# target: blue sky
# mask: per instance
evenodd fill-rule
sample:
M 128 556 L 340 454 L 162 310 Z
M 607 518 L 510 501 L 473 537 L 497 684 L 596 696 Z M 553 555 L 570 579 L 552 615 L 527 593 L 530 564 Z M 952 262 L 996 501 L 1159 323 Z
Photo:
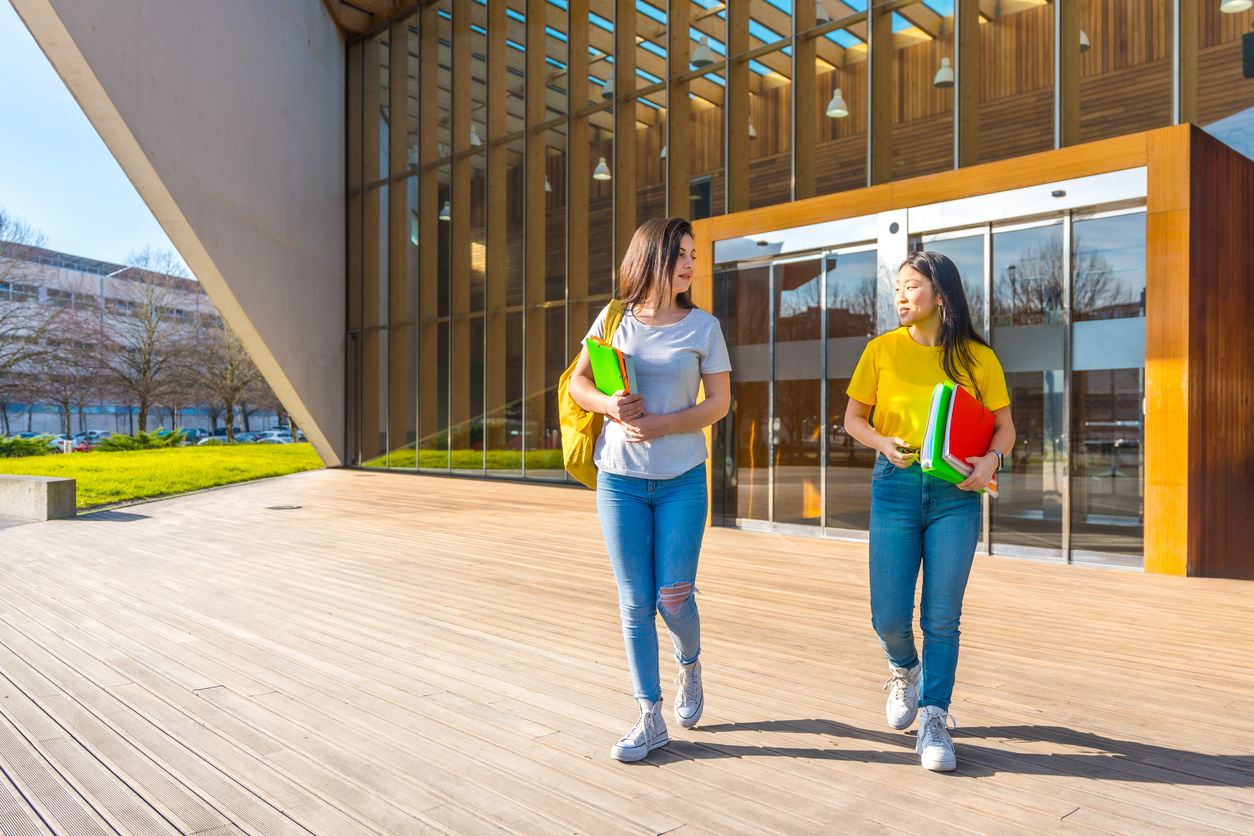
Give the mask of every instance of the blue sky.
M 6 79 L 3 111 L 0 117 L 0 206 L 45 234 L 48 248 L 84 257 L 125 263 L 127 253 L 149 247 L 174 251 L 171 243 L 9 3 L 0 1 L 0 78 Z

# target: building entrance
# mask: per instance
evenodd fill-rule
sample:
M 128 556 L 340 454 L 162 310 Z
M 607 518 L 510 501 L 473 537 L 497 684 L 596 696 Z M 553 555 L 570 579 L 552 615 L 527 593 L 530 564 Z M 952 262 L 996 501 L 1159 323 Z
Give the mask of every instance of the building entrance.
M 1018 436 L 1003 477 L 1000 500 L 986 500 L 981 551 L 1041 559 L 1138 567 L 1143 563 L 1145 300 L 1144 169 L 874 216 L 715 243 L 714 306 L 726 329 L 733 365 L 733 409 L 714 431 L 713 504 L 715 524 L 862 540 L 869 528 L 870 472 L 876 454 L 844 433 L 845 389 L 867 342 L 898 325 L 890 300 L 896 269 L 910 248 L 935 250 L 950 256 L 959 268 L 976 326 L 994 348 L 1006 374 Z

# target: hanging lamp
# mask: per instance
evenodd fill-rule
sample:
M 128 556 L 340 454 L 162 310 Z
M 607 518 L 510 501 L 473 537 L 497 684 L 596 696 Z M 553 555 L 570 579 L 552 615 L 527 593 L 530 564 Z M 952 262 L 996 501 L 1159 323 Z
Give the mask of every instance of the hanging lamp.
M 615 94 L 614 81 L 614 71 L 612 65 L 609 70 L 605 81 L 602 86 L 601 97 L 604 99 L 613 99 Z
M 470 135 L 470 147 L 478 147 L 482 145 L 481 140 L 477 133 L 473 124 L 472 123 Z
M 593 175 L 593 179 L 604 181 L 610 180 L 612 176 L 605 157 L 601 156 L 598 164 L 594 170 Z
M 552 193 L 553 190 L 547 175 L 545 177 L 545 193 Z
M 703 35 L 700 40 L 698 47 L 694 50 L 691 61 L 692 65 L 697 68 L 702 68 L 712 64 L 719 60 L 718 56 L 710 47 L 708 43 L 708 37 Z
M 451 217 L 450 208 L 450 202 L 446 200 L 437 218 L 442 221 L 449 221 Z
M 848 107 L 842 96 L 842 92 L 840 88 L 836 88 L 832 97 L 826 108 L 826 115 L 831 118 L 843 118 L 849 115 Z
M 831 19 L 825 8 L 820 0 L 816 0 L 816 25 L 824 25 L 831 22 Z
M 1237 14 L 1249 10 L 1254 4 L 1254 0 L 1224 0 L 1220 6 L 1220 12 L 1228 14 Z
M 1083 53 L 1088 51 L 1091 47 L 1089 39 L 1086 33 L 1082 29 L 1080 32 L 1080 52 Z
M 941 66 L 938 70 L 934 78 L 934 87 L 945 89 L 954 87 L 955 76 L 949 57 L 944 57 L 941 62 Z

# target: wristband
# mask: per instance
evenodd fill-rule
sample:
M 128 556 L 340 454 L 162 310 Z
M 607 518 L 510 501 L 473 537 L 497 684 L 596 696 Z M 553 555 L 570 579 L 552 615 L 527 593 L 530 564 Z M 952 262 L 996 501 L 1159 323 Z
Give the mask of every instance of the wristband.
M 1004 467 L 1004 454 L 995 449 L 991 451 L 998 457 L 998 465 L 995 470 L 995 472 L 1001 472 Z

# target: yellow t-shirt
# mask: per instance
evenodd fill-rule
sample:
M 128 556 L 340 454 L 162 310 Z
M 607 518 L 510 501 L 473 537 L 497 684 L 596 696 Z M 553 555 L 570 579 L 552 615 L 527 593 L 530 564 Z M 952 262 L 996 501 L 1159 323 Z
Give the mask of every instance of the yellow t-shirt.
M 850 397 L 874 407 L 873 427 L 884 436 L 901 438 L 914 448 L 922 448 L 934 387 L 947 379 L 942 364 L 943 348 L 922 346 L 912 339 L 905 326 L 874 339 L 868 344 L 856 367 L 847 392 Z M 968 371 L 977 383 L 983 406 L 992 411 L 1008 406 L 1010 401 L 1001 365 L 991 349 L 973 342 L 971 346 L 975 366 Z M 974 394 L 967 380 L 967 390 Z

